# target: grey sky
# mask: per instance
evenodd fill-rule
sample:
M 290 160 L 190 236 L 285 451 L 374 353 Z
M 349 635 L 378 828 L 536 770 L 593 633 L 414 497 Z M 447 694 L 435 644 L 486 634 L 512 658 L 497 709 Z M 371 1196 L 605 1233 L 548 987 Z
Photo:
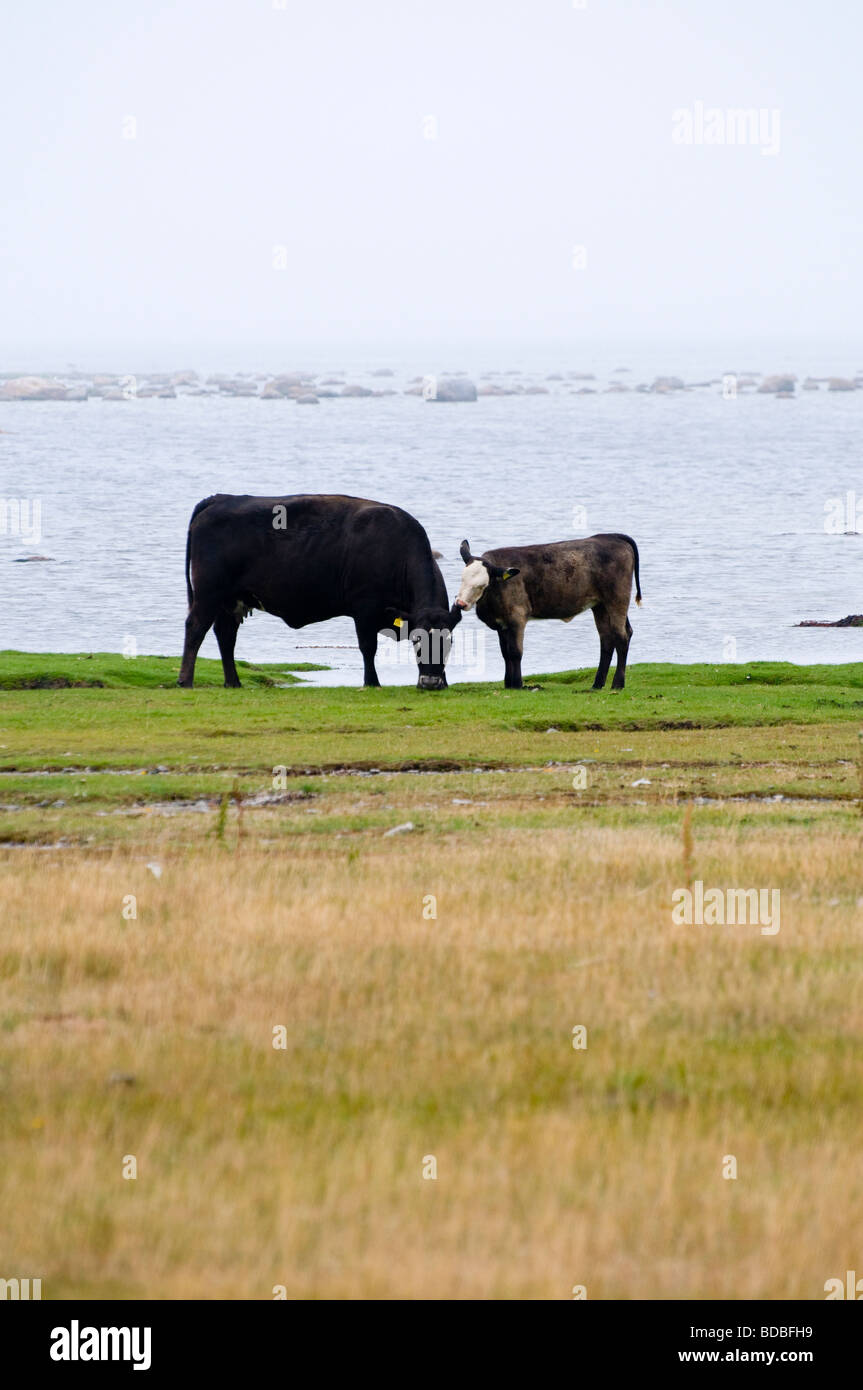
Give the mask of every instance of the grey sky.
M 132 5 L 83 0 L 78 4 L 18 5 L 4 16 L 3 205 L 0 239 L 3 355 L 63 343 L 174 346 L 484 339 L 611 338 L 686 335 L 705 341 L 775 336 L 856 339 L 861 314 L 859 132 L 860 9 L 850 0 L 819 8 L 794 0 L 678 0 L 657 4 L 559 0 L 366 0 L 286 0 L 190 0 Z M 779 110 L 780 149 L 768 156 L 756 145 L 679 145 L 672 140 L 672 112 L 700 102 L 709 107 Z M 273 268 L 276 247 L 285 247 L 286 269 Z M 136 138 L 123 138 L 126 117 L 137 121 Z M 577 246 L 585 247 L 585 268 L 572 265 Z

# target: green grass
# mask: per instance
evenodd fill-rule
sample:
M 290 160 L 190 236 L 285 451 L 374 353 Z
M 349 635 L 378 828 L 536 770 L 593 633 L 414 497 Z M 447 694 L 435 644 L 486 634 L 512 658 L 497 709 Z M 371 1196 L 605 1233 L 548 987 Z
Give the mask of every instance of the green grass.
M 295 670 L 283 664 L 241 667 L 244 690 L 223 690 L 219 663 L 199 661 L 197 689 L 183 692 L 174 685 L 176 660 L 144 656 L 128 662 L 117 656 L 47 656 L 1 653 L 0 664 L 0 768 L 151 767 L 217 769 L 226 765 L 248 769 L 280 763 L 298 769 L 372 764 L 383 767 L 508 765 L 548 760 L 564 742 L 567 757 L 590 754 L 589 734 L 704 730 L 771 729 L 784 725 L 835 725 L 859 721 L 863 712 L 863 666 L 797 667 L 780 663 L 708 666 L 643 665 L 631 667 L 626 691 L 592 692 L 590 670 L 535 677 L 523 691 L 507 691 L 498 682 L 454 685 L 444 692 L 421 693 L 412 685 L 385 688 L 276 686 L 296 682 Z
M 178 661 L 173 657 L 145 656 L 127 658 L 115 653 L 87 653 L 73 654 L 27 653 L 6 650 L 0 652 L 0 690 L 92 688 L 119 689 L 162 688 L 175 685 Z M 291 684 L 298 679 L 294 673 L 327 669 L 312 663 L 281 664 L 265 667 L 238 660 L 237 664 L 247 685 L 269 687 L 281 681 Z M 206 688 L 224 684 L 221 663 L 213 660 L 199 660 L 196 675 L 198 684 Z
M 758 663 L 747 666 L 634 666 L 625 692 L 591 692 L 591 670 L 538 677 L 523 691 L 507 691 L 498 683 L 459 684 L 442 693 L 419 693 L 412 684 L 375 690 L 303 685 L 284 664 L 242 667 L 243 690 L 224 690 L 219 662 L 200 661 L 194 691 L 174 686 L 177 663 L 171 658 L 0 653 L 0 842 L 137 841 L 173 807 L 186 812 L 176 831 L 199 838 L 219 816 L 221 797 L 234 790 L 243 798 L 273 794 L 275 769 L 285 768 L 282 800 L 259 810 L 249 807 L 249 822 L 272 825 L 278 837 L 374 834 L 410 818 L 420 833 L 481 835 L 483 823 L 534 830 L 572 823 L 573 813 L 607 825 L 674 822 L 680 800 L 702 798 L 704 822 L 805 825 L 820 801 L 820 814 L 853 821 L 860 792 L 858 731 L 863 707 L 863 668 Z M 587 787 L 573 790 L 574 764 L 587 768 Z

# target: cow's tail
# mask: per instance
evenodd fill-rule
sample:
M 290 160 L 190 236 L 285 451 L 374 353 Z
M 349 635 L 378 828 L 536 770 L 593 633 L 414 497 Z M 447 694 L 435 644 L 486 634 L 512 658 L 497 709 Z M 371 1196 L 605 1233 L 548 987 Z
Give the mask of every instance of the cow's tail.
M 187 594 L 188 606 L 191 609 L 193 602 L 193 594 L 190 575 L 190 557 L 191 531 L 189 527 L 187 534 L 185 560 L 185 570 Z
M 196 517 L 216 499 L 214 495 L 203 500 L 196 505 L 191 515 L 187 532 L 185 559 L 185 571 L 188 605 L 191 609 L 194 600 L 194 596 L 191 581 L 190 559 L 191 543 L 191 526 Z
M 634 560 L 634 575 L 636 587 L 636 602 L 637 606 L 641 606 L 642 600 L 642 595 L 640 586 L 639 567 L 639 554 L 637 545 L 634 539 L 627 535 L 620 534 L 618 538 L 626 542 L 632 548 Z

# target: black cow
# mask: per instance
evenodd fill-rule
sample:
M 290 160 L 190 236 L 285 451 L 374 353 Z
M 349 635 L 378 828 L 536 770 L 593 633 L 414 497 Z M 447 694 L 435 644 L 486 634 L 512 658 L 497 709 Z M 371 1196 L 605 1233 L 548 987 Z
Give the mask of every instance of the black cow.
M 641 603 L 638 550 L 634 539 L 621 534 L 602 534 L 583 539 L 488 550 L 480 557 L 472 556 L 467 539 L 461 543 L 460 553 L 465 565 L 456 605 L 466 611 L 476 604 L 477 615 L 487 626 L 497 631 L 505 667 L 505 687 L 520 688 L 524 629 L 528 619 L 562 619 L 566 622 L 585 610 L 592 609 L 602 648 L 593 688 L 603 688 L 614 650 L 618 654 L 612 689 L 624 689 L 626 662 L 632 629 L 627 616 L 634 574 L 637 604 Z
M 219 495 L 205 499 L 195 507 L 189 525 L 186 553 L 186 577 L 189 608 L 179 686 L 192 687 L 197 653 L 210 626 L 215 628 L 227 687 L 240 687 L 233 654 L 239 625 L 253 608 L 275 614 L 295 629 L 344 614 L 353 618 L 364 663 L 364 685 L 379 686 L 374 661 L 379 631 L 412 641 L 419 667 L 419 689 L 446 688 L 444 668 L 451 644 L 451 632 L 463 615 L 458 607 L 449 608 L 445 585 L 424 529 L 414 517 L 396 506 L 342 495 L 301 495 L 277 497 Z

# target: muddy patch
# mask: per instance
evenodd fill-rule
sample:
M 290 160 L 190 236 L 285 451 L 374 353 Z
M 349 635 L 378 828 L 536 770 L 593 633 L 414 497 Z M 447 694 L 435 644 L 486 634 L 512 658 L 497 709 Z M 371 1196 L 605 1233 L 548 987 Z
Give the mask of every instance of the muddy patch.
M 109 812 L 101 810 L 95 813 L 99 816 L 128 816 L 157 815 L 169 816 L 188 813 L 212 813 L 222 805 L 222 795 L 213 797 L 192 799 L 184 799 L 147 803 L 137 803 L 130 807 L 117 809 Z M 276 793 L 263 792 L 236 798 L 230 793 L 226 793 L 234 803 L 245 811 L 260 808 L 268 808 L 311 801 L 316 798 L 314 793 L 289 791 Z
M 74 679 L 63 676 L 45 676 L 25 677 L 8 677 L 0 679 L 0 688 L 7 691 L 22 690 L 105 688 L 105 684 L 102 680 L 94 679 Z

